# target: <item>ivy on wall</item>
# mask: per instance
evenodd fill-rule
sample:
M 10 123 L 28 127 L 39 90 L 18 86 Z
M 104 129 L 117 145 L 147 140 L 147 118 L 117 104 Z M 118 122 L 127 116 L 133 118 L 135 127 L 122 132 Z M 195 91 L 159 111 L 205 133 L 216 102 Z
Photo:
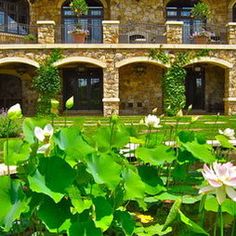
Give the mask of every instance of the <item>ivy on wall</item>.
M 61 91 L 61 79 L 58 68 L 54 67 L 53 64 L 55 62 L 62 58 L 61 52 L 58 50 L 53 50 L 49 57 L 46 59 L 44 63 L 42 63 L 37 71 L 37 75 L 33 78 L 32 85 L 33 83 L 33 88 L 38 92 L 39 96 L 37 104 L 37 114 L 42 115 L 48 115 L 50 114 L 51 106 L 51 99 L 55 98 L 57 94 Z
M 163 103 L 164 113 L 170 116 L 175 116 L 179 110 L 183 109 L 186 105 L 185 86 L 186 71 L 184 67 L 187 64 L 194 58 L 197 58 L 205 56 L 209 56 L 210 49 L 205 49 L 192 52 L 179 52 L 174 55 L 169 53 L 163 52 L 162 50 L 152 49 L 150 52 L 150 57 L 155 60 L 161 61 L 161 62 L 170 66 L 162 78 Z

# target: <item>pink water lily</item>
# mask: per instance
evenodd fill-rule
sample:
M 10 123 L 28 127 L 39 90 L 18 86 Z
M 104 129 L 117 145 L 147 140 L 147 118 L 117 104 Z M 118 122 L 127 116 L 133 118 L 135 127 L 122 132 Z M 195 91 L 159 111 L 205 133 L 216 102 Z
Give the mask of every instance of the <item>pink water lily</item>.
M 204 187 L 200 189 L 199 193 L 207 193 L 211 192 L 215 194 L 218 202 L 221 205 L 224 201 L 226 199 L 226 195 L 234 201 L 236 201 L 236 192 L 234 189 L 236 186 L 236 166 L 235 166 L 230 162 L 223 164 L 219 164 L 221 163 L 214 162 L 212 166 L 208 167 L 205 163 L 204 165 L 202 173 L 204 177 L 207 181 L 209 184 L 209 186 Z

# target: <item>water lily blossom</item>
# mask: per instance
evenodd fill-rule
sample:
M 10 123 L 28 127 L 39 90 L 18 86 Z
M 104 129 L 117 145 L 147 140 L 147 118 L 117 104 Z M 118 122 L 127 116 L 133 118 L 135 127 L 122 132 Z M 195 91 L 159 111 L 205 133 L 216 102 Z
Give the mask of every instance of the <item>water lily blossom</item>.
M 235 131 L 233 129 L 227 128 L 224 130 L 219 130 L 219 133 L 227 137 L 232 140 L 233 139 L 235 139 Z
M 67 109 L 71 109 L 74 105 L 74 97 L 73 96 L 71 97 L 66 101 L 66 105 L 65 105 Z
M 220 205 L 225 201 L 226 197 L 226 195 L 234 201 L 236 201 L 236 192 L 234 188 L 236 187 L 236 166 L 235 166 L 230 162 L 223 164 L 219 164 L 221 163 L 214 162 L 212 166 L 208 167 L 205 163 L 203 169 L 202 174 L 209 184 L 209 186 L 204 187 L 200 189 L 199 193 L 209 193 L 211 192 L 216 195 L 217 200 Z
M 19 103 L 15 104 L 14 106 L 10 107 L 8 111 L 7 112 L 7 116 L 10 120 L 14 120 L 22 118 L 22 112 L 21 107 Z
M 150 114 L 144 118 L 144 124 L 150 128 L 157 128 L 162 127 L 158 124 L 160 124 L 160 118 L 159 118 L 155 115 L 150 115 Z

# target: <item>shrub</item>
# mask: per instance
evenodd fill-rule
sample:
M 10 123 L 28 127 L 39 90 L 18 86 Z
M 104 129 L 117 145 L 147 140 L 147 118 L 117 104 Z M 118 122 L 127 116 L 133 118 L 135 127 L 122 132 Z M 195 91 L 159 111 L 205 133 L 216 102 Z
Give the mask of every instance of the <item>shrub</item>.
M 20 123 L 15 121 L 11 121 L 10 125 L 9 126 L 8 128 L 9 119 L 5 116 L 7 115 L 1 114 L 0 117 L 0 138 L 6 138 L 7 136 L 7 130 L 9 133 L 9 137 L 15 137 L 19 136 L 21 128 L 20 130 Z

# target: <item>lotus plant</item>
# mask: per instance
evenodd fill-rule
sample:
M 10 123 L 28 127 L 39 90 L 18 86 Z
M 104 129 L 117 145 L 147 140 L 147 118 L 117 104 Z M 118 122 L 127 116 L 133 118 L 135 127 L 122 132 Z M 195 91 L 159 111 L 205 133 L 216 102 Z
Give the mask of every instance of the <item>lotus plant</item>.
M 204 187 L 200 189 L 199 193 L 211 193 L 216 194 L 216 198 L 219 204 L 218 214 L 220 214 L 220 236 L 224 236 L 224 228 L 222 211 L 221 206 L 224 201 L 225 201 L 226 197 L 226 195 L 231 199 L 236 202 L 236 192 L 234 188 L 236 187 L 236 166 L 235 166 L 230 162 L 229 162 L 222 164 L 215 162 L 214 162 L 212 166 L 209 167 L 205 164 L 203 168 L 202 174 L 209 184 L 209 186 Z M 217 226 L 217 221 L 216 224 Z
M 219 130 L 219 133 L 223 135 L 232 140 L 235 139 L 235 131 L 233 129 L 227 128 L 224 130 Z
M 236 186 L 236 166 L 235 166 L 230 162 L 222 164 L 215 162 L 214 162 L 212 166 L 209 167 L 205 164 L 203 168 L 202 174 L 209 184 L 209 186 L 205 187 L 204 187 L 198 192 L 201 193 L 207 193 L 211 192 L 216 194 L 217 202 L 221 205 L 224 201 L 226 199 L 226 195 L 234 201 L 236 201 L 236 192 L 234 189 Z
M 50 141 L 54 131 L 52 126 L 53 125 L 49 124 L 45 126 L 44 129 L 43 129 L 39 127 L 35 127 L 35 128 L 34 132 L 35 136 L 39 141 L 44 143 L 44 145 L 43 145 L 38 149 L 37 153 L 47 154 L 51 145 Z
M 162 127 L 158 124 L 160 124 L 160 118 L 159 118 L 155 115 L 150 115 L 150 114 L 144 118 L 144 125 L 145 125 L 150 128 L 157 128 Z

